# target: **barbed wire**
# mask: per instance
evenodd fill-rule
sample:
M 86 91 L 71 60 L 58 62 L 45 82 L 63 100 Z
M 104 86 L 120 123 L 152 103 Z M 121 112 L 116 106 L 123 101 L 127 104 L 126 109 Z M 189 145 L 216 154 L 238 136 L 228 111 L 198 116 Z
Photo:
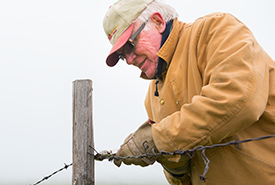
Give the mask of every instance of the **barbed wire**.
M 209 169 L 209 165 L 210 161 L 207 157 L 205 153 L 205 150 L 218 147 L 222 147 L 232 145 L 238 146 L 236 147 L 241 148 L 240 144 L 249 142 L 254 141 L 262 140 L 266 139 L 273 138 L 275 137 L 275 135 L 269 135 L 267 136 L 266 136 L 254 138 L 242 140 L 238 140 L 238 138 L 232 141 L 225 143 L 215 144 L 208 146 L 198 146 L 193 149 L 188 149 L 183 151 L 181 150 L 177 150 L 173 152 L 161 151 L 157 153 L 153 150 L 152 149 L 152 153 L 147 152 L 147 153 L 137 156 L 133 156 L 119 157 L 114 155 L 116 154 L 107 155 L 103 155 L 98 152 L 92 147 L 91 147 L 97 155 L 92 154 L 88 154 L 92 155 L 100 161 L 106 160 L 110 161 L 117 160 L 122 160 L 132 158 L 140 159 L 141 158 L 145 158 L 160 157 L 163 155 L 187 155 L 191 158 L 192 158 L 192 154 L 197 151 L 201 151 L 201 156 L 204 162 L 205 166 L 204 170 L 202 175 L 200 175 L 200 180 L 204 182 L 207 178 L 205 177 Z M 31 185 L 37 185 L 44 181 L 49 179 L 51 177 L 59 172 L 64 170 L 73 165 L 72 163 L 68 165 L 64 163 L 65 166 L 62 168 L 43 178 L 39 181 Z
M 204 171 L 202 175 L 200 175 L 200 179 L 201 181 L 205 181 L 207 178 L 205 177 L 209 169 L 209 165 L 210 161 L 207 157 L 204 150 L 219 147 L 229 146 L 230 145 L 234 145 L 239 148 L 241 148 L 240 144 L 249 142 L 254 141 L 262 140 L 266 139 L 273 138 L 275 137 L 275 135 L 269 135 L 265 136 L 242 140 L 238 140 L 238 138 L 235 139 L 235 140 L 225 143 L 215 144 L 208 146 L 198 146 L 193 149 L 188 149 L 183 151 L 181 150 L 177 150 L 172 153 L 171 152 L 161 151 L 158 153 L 157 154 L 153 148 L 152 153 L 147 152 L 147 153 L 137 156 L 133 156 L 119 157 L 115 155 L 103 156 L 99 156 L 101 157 L 100 160 L 104 160 L 106 159 L 110 161 L 115 160 L 122 160 L 132 158 L 140 159 L 141 158 L 145 158 L 160 157 L 163 155 L 187 155 L 191 158 L 192 158 L 192 154 L 197 151 L 202 151 L 201 156 L 204 162 L 205 166 Z M 95 150 L 94 151 L 98 154 L 96 155 L 100 154 Z
M 62 168 L 58 170 L 47 176 L 43 178 L 39 181 L 33 184 L 33 185 L 37 185 L 44 181 L 49 179 L 51 177 L 59 172 L 60 172 L 66 169 L 71 166 L 72 166 L 72 163 L 68 165 L 65 163 L 63 164 L 66 165 Z

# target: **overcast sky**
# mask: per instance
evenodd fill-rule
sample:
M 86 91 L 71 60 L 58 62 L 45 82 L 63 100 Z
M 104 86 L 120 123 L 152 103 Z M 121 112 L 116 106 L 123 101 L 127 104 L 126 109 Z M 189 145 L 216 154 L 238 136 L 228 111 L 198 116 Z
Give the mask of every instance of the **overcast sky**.
M 108 149 L 118 148 L 125 138 L 147 119 L 144 104 L 145 95 L 147 91 L 148 81 L 139 78 L 140 71 L 120 61 L 114 69 L 106 66 L 105 59 L 111 47 L 104 33 L 102 26 L 103 17 L 113 0 L 104 0 L 100 1 L 90 0 L 0 0 L 0 108 L 0 185 L 15 184 L 32 184 L 62 167 L 72 162 L 72 81 L 79 79 L 91 79 L 93 83 L 93 111 L 95 146 L 98 151 Z M 275 14 L 275 1 L 269 0 L 232 0 L 228 1 L 214 0 L 195 0 L 191 1 L 175 0 L 166 0 L 167 3 L 175 7 L 181 20 L 185 22 L 192 22 L 197 18 L 206 14 L 219 11 L 232 13 L 250 28 L 258 41 L 273 59 L 275 58 L 275 26 L 274 22 Z M 151 184 L 167 184 L 159 164 L 145 168 L 122 165 L 119 169 L 112 162 L 104 161 L 96 163 L 95 173 L 97 184 L 101 182 L 116 183 L 122 182 L 126 184 L 140 183 Z M 72 167 L 52 177 L 43 184 L 71 184 Z

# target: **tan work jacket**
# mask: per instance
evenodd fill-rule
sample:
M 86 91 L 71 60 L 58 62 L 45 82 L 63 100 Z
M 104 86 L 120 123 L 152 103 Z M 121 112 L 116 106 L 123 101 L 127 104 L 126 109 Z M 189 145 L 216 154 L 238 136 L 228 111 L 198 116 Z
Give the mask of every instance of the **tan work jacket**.
M 230 14 L 216 13 L 197 19 L 193 24 L 186 24 L 174 19 L 173 28 L 167 40 L 158 52 L 158 56 L 164 59 L 168 65 L 167 73 L 163 74 L 158 86 L 159 97 L 153 96 L 156 88 L 154 79 L 150 84 L 145 102 L 146 109 L 150 119 L 156 122 L 152 127 L 152 133 L 154 141 L 159 151 L 169 151 L 192 149 L 197 146 L 207 146 L 219 143 L 225 143 L 236 139 L 241 140 L 275 134 L 275 66 L 274 62 L 257 42 L 249 29 L 241 22 Z M 206 175 L 206 182 L 201 182 L 199 175 L 203 174 L 205 166 L 200 150 L 191 159 L 190 183 L 194 185 L 206 184 L 213 185 L 252 185 L 275 184 L 275 138 L 244 143 L 239 146 L 232 145 L 205 150 L 206 157 L 210 160 L 209 169 Z

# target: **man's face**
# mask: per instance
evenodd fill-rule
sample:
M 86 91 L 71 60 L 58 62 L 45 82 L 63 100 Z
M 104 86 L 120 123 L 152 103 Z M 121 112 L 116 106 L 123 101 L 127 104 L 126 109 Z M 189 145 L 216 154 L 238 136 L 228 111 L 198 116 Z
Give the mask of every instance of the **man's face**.
M 158 63 L 158 58 L 157 53 L 159 50 L 162 36 L 161 35 L 156 29 L 153 25 L 151 28 L 147 30 L 143 30 L 139 35 L 135 42 L 135 39 L 134 41 L 135 47 L 134 52 L 127 56 L 126 54 L 125 58 L 126 56 L 126 61 L 129 65 L 133 65 L 138 67 L 148 78 L 152 79 L 155 75 Z M 134 27 L 134 31 L 136 30 L 139 25 L 138 25 Z
M 154 77 L 155 75 L 158 63 L 158 58 L 157 53 L 159 50 L 161 42 L 162 35 L 162 31 L 160 31 L 159 26 L 156 26 L 154 22 L 151 22 L 151 24 L 148 30 L 142 30 L 139 34 L 134 40 L 133 42 L 134 46 L 133 52 L 127 54 L 127 53 L 124 54 L 127 64 L 136 66 L 137 67 L 150 79 Z M 132 34 L 136 32 L 136 30 L 140 27 L 141 23 L 135 23 L 135 25 Z

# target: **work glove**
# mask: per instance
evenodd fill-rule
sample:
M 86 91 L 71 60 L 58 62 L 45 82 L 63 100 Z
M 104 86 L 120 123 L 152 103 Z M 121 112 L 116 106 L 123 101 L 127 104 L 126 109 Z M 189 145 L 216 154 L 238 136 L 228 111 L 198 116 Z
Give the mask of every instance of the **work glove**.
M 141 167 L 147 166 L 153 164 L 157 160 L 163 167 L 166 171 L 173 175 L 180 176 L 189 172 L 189 164 L 190 158 L 188 155 L 164 156 L 154 155 L 159 152 L 154 143 L 151 131 L 151 126 L 154 122 L 150 120 L 141 125 L 134 133 L 129 135 L 125 140 L 116 154 L 114 158 L 114 162 L 116 166 L 120 167 L 122 162 L 127 165 L 133 164 L 143 166 Z M 140 156 L 144 154 L 148 154 L 145 157 L 133 158 L 133 156 Z
M 116 154 L 114 158 L 114 164 L 119 167 L 121 167 L 120 166 L 122 162 L 126 164 L 127 165 L 133 164 L 142 166 L 142 167 L 150 165 L 154 163 L 156 159 L 157 158 L 153 155 L 146 155 L 146 157 L 136 158 L 125 158 L 121 159 L 121 157 L 135 156 L 139 156 L 145 154 L 149 154 L 149 153 L 153 154 L 152 151 L 153 150 L 157 152 L 157 150 L 152 137 L 151 128 L 151 124 L 147 121 L 141 125 L 134 133 L 129 135 L 125 140 Z

